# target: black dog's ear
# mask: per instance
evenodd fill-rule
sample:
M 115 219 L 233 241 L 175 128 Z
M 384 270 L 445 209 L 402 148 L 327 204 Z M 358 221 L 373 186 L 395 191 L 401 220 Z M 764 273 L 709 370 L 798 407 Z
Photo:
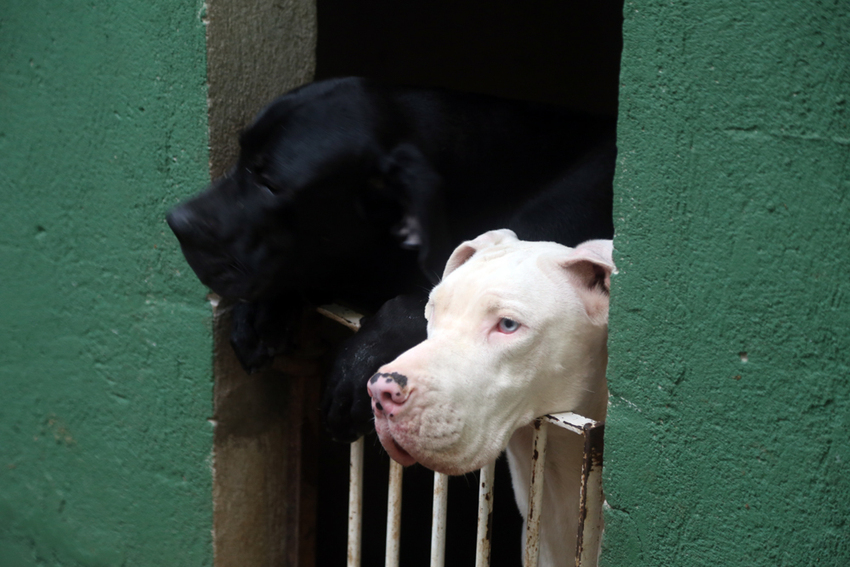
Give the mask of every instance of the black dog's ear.
M 394 227 L 393 232 L 400 240 L 402 246 L 419 250 L 418 256 L 420 267 L 429 280 L 436 284 L 443 270 L 444 264 L 452 249 L 447 221 L 441 178 L 418 148 L 411 144 L 401 144 L 380 160 L 379 167 L 382 181 L 386 186 L 386 190 L 397 198 L 403 207 L 403 214 L 399 223 Z

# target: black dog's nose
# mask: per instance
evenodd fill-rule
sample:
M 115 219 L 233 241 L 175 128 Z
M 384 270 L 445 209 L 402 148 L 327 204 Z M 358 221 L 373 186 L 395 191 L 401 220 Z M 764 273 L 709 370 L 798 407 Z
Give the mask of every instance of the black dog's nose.
M 168 213 L 166 217 L 167 224 L 179 239 L 187 238 L 193 232 L 197 230 L 197 218 L 190 208 L 183 206 L 177 206 Z

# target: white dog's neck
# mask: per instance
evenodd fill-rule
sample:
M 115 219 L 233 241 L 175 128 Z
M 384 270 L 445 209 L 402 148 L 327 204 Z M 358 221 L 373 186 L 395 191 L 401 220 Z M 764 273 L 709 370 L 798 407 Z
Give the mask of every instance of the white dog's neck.
M 544 492 L 540 526 L 540 567 L 558 567 L 574 564 L 577 530 L 584 442 L 583 437 L 551 424 L 548 428 L 548 440 L 545 461 Z M 530 424 L 515 431 L 508 444 L 507 453 L 514 493 L 521 515 L 527 517 L 533 435 L 534 428 Z M 582 411 L 585 416 L 598 421 L 604 420 L 607 407 L 608 394 L 605 379 L 605 365 L 603 362 L 584 383 L 600 385 Z M 586 522 L 601 522 L 601 518 L 586 517 Z

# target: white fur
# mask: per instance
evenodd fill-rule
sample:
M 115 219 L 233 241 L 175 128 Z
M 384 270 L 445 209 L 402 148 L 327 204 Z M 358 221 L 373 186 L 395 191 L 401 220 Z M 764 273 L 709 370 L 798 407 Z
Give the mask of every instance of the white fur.
M 526 514 L 530 471 L 531 422 L 536 416 L 568 410 L 596 420 L 604 420 L 608 398 L 606 385 L 608 288 L 613 267 L 611 241 L 590 241 L 574 249 L 552 243 L 519 241 L 510 230 L 492 231 L 458 247 L 448 262 L 443 281 L 432 291 L 426 311 L 429 338 L 382 368 L 381 376 L 404 376 L 400 383 L 387 377 L 369 383 L 379 438 L 391 456 L 405 466 L 417 462 L 443 473 L 463 475 L 492 461 L 507 448 L 515 495 L 521 512 Z M 541 527 L 541 566 L 566 565 L 574 560 L 582 450 L 581 437 L 550 426 Z M 514 333 L 503 333 L 498 324 L 505 317 L 521 324 Z

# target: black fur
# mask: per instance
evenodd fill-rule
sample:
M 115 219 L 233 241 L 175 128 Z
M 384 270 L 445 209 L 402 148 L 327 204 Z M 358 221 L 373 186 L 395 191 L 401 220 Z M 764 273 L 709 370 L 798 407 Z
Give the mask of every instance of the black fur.
M 612 185 L 615 157 L 615 119 L 576 113 L 557 107 L 454 92 L 389 86 L 354 77 L 313 83 L 279 98 L 263 111 L 241 137 L 241 153 L 235 168 L 203 193 L 172 210 L 167 217 L 189 263 L 203 283 L 222 296 L 248 301 L 237 310 L 231 344 L 248 371 L 267 363 L 287 334 L 288 314 L 302 302 L 319 303 L 340 299 L 375 312 L 337 354 L 322 403 L 327 425 L 336 439 L 352 441 L 370 428 L 371 411 L 365 384 L 378 368 L 425 338 L 424 305 L 428 289 L 438 280 L 448 256 L 457 244 L 494 228 L 512 228 L 521 239 L 555 241 L 572 247 L 587 239 L 612 237 Z

